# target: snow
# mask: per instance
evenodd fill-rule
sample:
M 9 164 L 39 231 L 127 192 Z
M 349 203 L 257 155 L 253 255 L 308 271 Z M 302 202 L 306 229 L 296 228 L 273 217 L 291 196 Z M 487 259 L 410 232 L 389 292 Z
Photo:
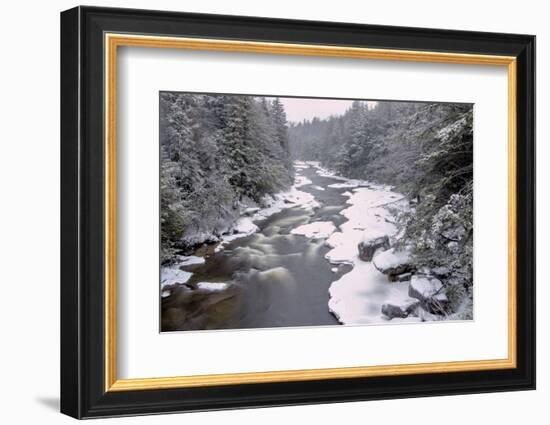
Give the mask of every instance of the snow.
M 317 185 L 313 185 L 312 188 L 319 191 L 325 191 L 325 188 L 322 187 Z
M 308 178 L 304 176 L 297 174 L 296 173 L 294 187 L 297 188 L 306 185 L 312 184 L 312 181 Z
M 405 249 L 397 251 L 393 247 L 388 250 L 377 253 L 373 259 L 374 266 L 379 270 L 383 271 L 397 268 L 399 266 L 408 264 L 411 260 L 410 252 Z
M 349 220 L 339 226 L 341 231 L 333 232 L 324 244 L 332 248 L 325 256 L 331 264 L 350 264 L 354 268 L 338 280 L 332 283 L 329 289 L 329 309 L 342 324 L 362 324 L 379 323 L 386 320 L 380 309 L 384 304 L 403 305 L 416 301 L 408 295 L 408 282 L 388 282 L 387 277 L 375 268 L 372 262 L 365 262 L 359 259 L 357 246 L 360 241 L 372 239 L 386 235 L 392 238 L 398 231 L 392 214 L 386 207 L 390 202 L 393 206 L 404 208 L 404 203 L 400 204 L 393 202 L 404 198 L 400 194 L 393 192 L 390 187 L 370 184 L 369 187 L 357 187 L 351 192 L 343 193 L 350 198 L 346 203 L 350 206 L 339 213 Z M 393 318 L 391 323 L 420 321 L 420 318 L 410 316 L 406 318 Z M 350 187 L 358 182 L 345 179 L 343 184 L 350 181 Z M 318 173 L 324 172 L 317 168 Z
M 179 266 L 175 266 L 173 267 L 161 267 L 161 280 L 160 284 L 162 289 L 168 286 L 176 284 L 183 284 L 187 282 L 191 277 L 192 273 L 179 269 Z
M 251 216 L 241 217 L 234 225 L 232 234 L 222 235 L 221 241 L 215 249 L 215 253 L 221 251 L 228 243 L 237 239 L 251 235 L 259 230 L 258 226 L 253 222 L 263 220 L 274 214 L 278 213 L 285 209 L 296 207 L 309 211 L 321 207 L 312 194 L 297 189 L 297 184 L 303 185 L 312 183 L 311 181 L 297 173 L 296 178 L 298 183 L 294 185 L 287 191 L 278 193 L 272 196 L 266 196 L 263 200 L 264 208 L 259 209 Z
M 335 232 L 326 240 L 325 245 L 333 249 L 326 254 L 325 257 L 331 264 L 339 265 L 337 264 L 346 264 L 353 265 L 355 256 L 357 255 L 357 247 L 352 240 L 348 242 L 346 239 L 346 235 L 342 232 Z
M 258 207 L 249 207 L 244 210 L 244 215 L 246 215 L 250 216 L 258 212 L 261 209 Z
M 198 289 L 201 289 L 213 292 L 222 291 L 228 288 L 229 284 L 228 283 L 218 282 L 198 282 L 197 285 Z
M 338 180 L 346 181 L 350 179 L 343 177 L 339 176 L 334 172 L 326 169 L 321 166 L 319 162 L 313 161 L 307 161 L 306 163 L 311 166 L 315 168 L 318 175 L 322 177 L 329 177 Z
M 306 192 L 298 190 L 298 187 L 312 183 L 312 181 L 306 177 L 301 175 L 298 170 L 295 177 L 295 184 L 287 191 L 278 193 L 270 197 L 264 198 L 265 207 L 256 212 L 252 217 L 253 221 L 264 219 L 287 208 L 299 207 L 309 211 L 320 207 L 320 204 L 316 201 L 314 196 Z M 296 161 L 294 163 L 296 168 L 309 168 L 308 162 Z
M 161 289 L 173 285 L 186 283 L 191 277 L 193 273 L 180 269 L 184 267 L 192 265 L 202 264 L 206 261 L 203 257 L 195 256 L 177 256 L 177 263 L 169 267 L 161 267 L 161 276 L 160 283 Z M 163 291 L 161 295 L 164 297 L 170 295 L 170 291 Z
M 338 272 L 338 267 L 333 267 L 332 269 L 331 267 L 331 272 L 336 273 Z
M 305 162 L 297 160 L 295 161 L 294 162 L 294 168 L 298 170 L 305 169 L 311 168 L 310 167 L 310 165 Z
M 395 235 L 398 229 L 395 225 L 387 220 L 393 218 L 390 212 L 379 205 L 391 201 L 396 194 L 390 191 L 375 190 L 370 188 L 356 188 L 347 202 L 350 206 L 339 213 L 349 220 L 340 226 L 340 232 L 334 232 L 327 240 L 325 244 L 333 249 L 324 256 L 333 264 L 352 264 L 359 261 L 357 247 L 358 243 L 366 239 L 371 239 L 386 235 L 391 236 Z
M 283 193 L 279 195 L 287 206 L 285 207 L 292 207 L 296 206 L 308 210 L 312 210 L 320 207 L 320 204 L 316 201 L 314 196 L 306 192 L 300 191 L 293 187 L 290 191 Z
M 302 225 L 296 228 L 292 229 L 290 233 L 293 234 L 302 235 L 314 239 L 320 239 L 329 237 L 336 229 L 334 223 L 330 221 L 320 221 L 308 224 Z
M 235 223 L 234 228 L 234 232 L 242 234 L 251 234 L 259 230 L 258 226 L 256 226 L 253 222 L 251 218 L 247 217 L 242 217 Z
M 255 225 L 253 221 L 255 216 L 253 217 L 242 217 L 238 219 L 233 228 L 234 233 L 230 234 L 222 235 L 221 239 L 222 239 L 215 249 L 215 252 L 219 252 L 223 249 L 225 245 L 234 240 L 248 236 L 258 231 L 259 229 L 257 225 Z
M 439 130 L 436 135 L 436 138 L 440 139 L 443 142 L 447 142 L 458 133 L 463 130 L 467 123 L 466 117 L 463 117 L 458 120 L 447 126 Z
M 408 296 L 408 283 L 389 283 L 386 276 L 378 271 L 370 262 L 356 262 L 352 270 L 331 285 L 329 289 L 330 299 L 328 305 L 330 310 L 342 324 L 369 324 L 378 323 L 385 320 L 380 308 L 385 304 L 402 305 L 417 301 Z M 410 316 L 406 318 L 393 318 L 390 323 L 409 322 L 417 322 L 421 319 Z
M 447 301 L 446 293 L 437 293 L 442 289 L 443 285 L 439 279 L 422 276 L 415 275 L 411 277 L 410 285 L 411 289 L 418 294 L 424 299 L 430 298 L 435 295 L 435 298 L 441 301 Z
M 178 266 L 186 266 L 198 264 L 203 264 L 205 263 L 205 259 L 204 257 L 194 256 L 177 256 L 178 264 Z
M 359 180 L 352 179 L 345 182 L 340 183 L 336 183 L 328 185 L 329 188 L 333 188 L 337 189 L 342 188 L 356 188 L 360 186 L 368 186 L 370 183 L 360 180 Z

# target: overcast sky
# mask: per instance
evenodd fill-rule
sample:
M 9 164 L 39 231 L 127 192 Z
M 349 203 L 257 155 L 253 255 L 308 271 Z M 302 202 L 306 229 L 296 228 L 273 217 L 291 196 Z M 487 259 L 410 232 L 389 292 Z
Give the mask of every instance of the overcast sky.
M 305 119 L 310 120 L 316 117 L 323 119 L 333 115 L 343 115 L 347 109 L 351 107 L 352 101 L 348 100 L 321 99 L 309 98 L 287 98 L 281 97 L 280 100 L 284 106 L 288 121 L 299 122 Z
M 323 99 L 288 98 L 287 98 L 280 98 L 280 101 L 283 103 L 288 121 L 300 122 L 305 119 L 310 120 L 315 117 L 322 119 L 334 115 L 343 115 L 347 109 L 351 106 L 352 101 L 343 100 Z

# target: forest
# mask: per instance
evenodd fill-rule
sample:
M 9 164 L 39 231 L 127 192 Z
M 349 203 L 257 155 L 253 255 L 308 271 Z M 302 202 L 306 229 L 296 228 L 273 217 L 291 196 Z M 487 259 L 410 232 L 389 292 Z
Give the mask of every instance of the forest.
M 278 99 L 256 98 L 249 96 L 192 94 L 163 91 L 160 95 L 160 129 L 161 257 L 162 263 L 170 262 L 177 251 L 203 243 L 217 241 L 220 235 L 229 231 L 241 213 L 242 207 L 252 202 L 260 202 L 265 195 L 276 193 L 290 187 L 294 178 L 294 171 L 290 157 L 286 117 L 283 107 Z
M 346 101 L 341 113 L 288 122 L 285 98 L 251 96 L 160 92 L 160 193 L 162 330 L 240 329 L 244 328 L 444 320 L 471 320 L 473 316 L 473 104 L 391 101 Z M 302 110 L 318 106 L 322 99 L 299 100 Z
M 460 104 L 405 102 L 377 102 L 373 107 L 371 103 L 355 101 L 345 114 L 322 120 L 316 118 L 289 126 L 289 135 L 292 157 L 318 162 L 342 176 L 389 184 L 408 198 L 413 208 L 399 214 L 397 223 L 403 232 L 398 245 L 410 247 L 418 268 L 426 267 L 439 273 L 446 284 L 447 294 L 455 308 L 466 300 L 471 303 L 473 281 L 472 253 L 473 249 L 473 105 Z M 465 317 L 471 318 L 471 304 L 465 309 Z

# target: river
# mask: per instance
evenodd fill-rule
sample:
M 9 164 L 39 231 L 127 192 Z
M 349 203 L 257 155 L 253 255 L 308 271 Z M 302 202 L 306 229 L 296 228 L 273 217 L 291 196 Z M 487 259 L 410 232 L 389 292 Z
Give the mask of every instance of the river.
M 348 220 L 341 212 L 350 198 L 350 187 L 339 178 L 326 175 L 313 166 L 297 165 L 297 175 L 298 189 L 313 196 L 320 207 L 314 209 L 297 206 L 285 209 L 255 223 L 259 228 L 257 232 L 225 243 L 223 248 L 216 253 L 212 246 L 202 248 L 194 254 L 205 258 L 202 264 L 192 264 L 181 268 L 193 274 L 185 284 L 172 286 L 161 298 L 161 331 L 264 328 L 322 325 L 338 325 L 340 321 L 328 310 L 330 285 L 352 270 L 352 266 L 348 264 L 331 264 L 325 257 L 330 248 L 326 246 L 324 238 L 308 237 L 290 232 L 295 228 L 319 221 L 336 228 Z

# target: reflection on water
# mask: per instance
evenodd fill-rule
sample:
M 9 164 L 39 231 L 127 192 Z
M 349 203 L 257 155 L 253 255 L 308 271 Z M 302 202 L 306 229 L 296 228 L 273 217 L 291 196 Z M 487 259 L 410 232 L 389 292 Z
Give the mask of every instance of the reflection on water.
M 206 256 L 206 263 L 190 266 L 185 269 L 194 273 L 189 281 L 172 289 L 170 295 L 162 299 L 162 331 L 182 330 L 237 329 L 291 326 L 338 325 L 337 321 L 328 309 L 328 289 L 331 283 L 350 270 L 350 266 L 340 265 L 335 272 L 330 270 L 334 268 L 324 257 L 329 248 L 324 245 L 324 240 L 313 240 L 303 236 L 289 234 L 293 228 L 316 221 L 331 221 L 337 226 L 347 220 L 338 214 L 345 206 L 346 197 L 341 195 L 345 190 L 332 188 L 322 191 L 314 187 L 326 187 L 335 181 L 330 178 L 318 176 L 311 167 L 301 173 L 312 181 L 312 185 L 301 186 L 300 190 L 313 194 L 322 207 L 312 212 L 296 207 L 279 212 L 258 223 L 260 232 L 229 242 L 221 252 L 214 252 L 213 246 L 202 246 L 194 255 Z M 221 282 L 229 285 L 221 285 L 224 289 L 214 291 L 199 288 L 198 282 Z

